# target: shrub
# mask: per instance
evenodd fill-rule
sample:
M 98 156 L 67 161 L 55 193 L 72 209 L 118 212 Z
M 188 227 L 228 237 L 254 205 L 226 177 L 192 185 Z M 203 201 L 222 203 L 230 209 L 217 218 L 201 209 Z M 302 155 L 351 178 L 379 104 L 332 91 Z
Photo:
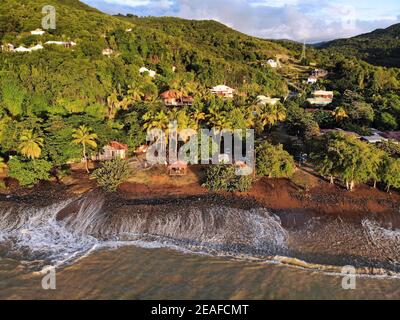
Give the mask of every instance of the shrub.
M 115 160 L 108 161 L 103 163 L 100 168 L 97 169 L 93 172 L 92 177 L 97 180 L 98 185 L 108 192 L 115 192 L 118 186 L 122 183 L 128 178 L 130 174 L 130 170 L 127 161 L 120 159 L 113 159 Z
M 386 130 L 396 130 L 398 127 L 398 123 L 396 117 L 394 117 L 391 113 L 385 112 L 383 112 L 378 120 L 378 127 L 383 129 Z
M 261 176 L 267 176 L 271 178 L 287 178 L 292 177 L 295 172 L 296 166 L 293 158 L 288 152 L 284 150 L 282 145 L 275 146 L 267 142 L 265 142 L 257 148 L 257 157 L 256 161 L 257 167 L 257 174 Z
M 21 187 L 25 187 L 32 186 L 42 180 L 49 180 L 50 176 L 50 171 L 52 168 L 52 164 L 45 160 L 26 160 L 18 157 L 14 157 L 8 162 L 9 172 L 9 176 L 13 178 L 17 179 Z
M 389 192 L 392 187 L 396 188 L 400 188 L 400 159 L 392 158 L 387 156 L 383 163 L 381 176 L 387 187 L 387 191 Z
M 249 191 L 252 185 L 253 179 L 251 176 L 241 176 L 236 174 L 236 168 L 232 165 L 217 165 L 211 166 L 207 173 L 206 181 L 202 186 L 213 191 L 227 191 L 232 192 L 236 191 L 243 192 Z

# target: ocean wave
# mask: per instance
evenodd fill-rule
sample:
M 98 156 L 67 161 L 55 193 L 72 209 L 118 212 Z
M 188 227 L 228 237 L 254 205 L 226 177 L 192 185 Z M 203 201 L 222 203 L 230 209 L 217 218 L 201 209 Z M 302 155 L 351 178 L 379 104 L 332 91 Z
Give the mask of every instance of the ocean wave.
M 98 250 L 119 248 L 123 246 L 134 246 L 151 249 L 166 248 L 186 253 L 219 256 L 270 263 L 276 263 L 298 268 L 319 271 L 329 274 L 341 274 L 341 267 L 328 263 L 313 263 L 291 247 L 291 241 L 295 233 L 284 229 L 279 217 L 263 208 L 256 208 L 248 210 L 221 206 L 182 206 L 166 212 L 147 214 L 140 211 L 129 211 L 129 204 L 126 213 L 110 212 L 110 208 L 105 205 L 104 197 L 97 194 L 90 194 L 80 198 L 72 199 L 42 208 L 35 208 L 24 205 L 17 205 L 11 208 L 0 210 L 0 243 L 5 249 L 0 251 L 2 255 L 19 259 L 23 261 L 42 261 L 41 265 L 51 264 L 57 267 L 73 263 Z M 317 218 L 309 220 L 300 234 L 307 243 L 323 242 L 337 244 L 339 240 L 360 243 L 368 250 L 374 248 L 378 250 L 390 264 L 392 268 L 387 269 L 377 266 L 358 267 L 357 274 L 385 277 L 396 277 L 400 259 L 400 231 L 384 227 L 375 221 L 364 219 L 359 227 L 344 222 L 340 219 L 326 223 Z
M 111 214 L 104 209 L 104 199 L 99 196 L 89 196 L 79 199 L 73 199 L 43 208 L 33 208 L 26 206 L 20 206 L 0 211 L 0 238 L 3 243 L 7 243 L 7 255 L 20 255 L 23 259 L 40 260 L 57 265 L 70 263 L 94 250 L 127 245 L 135 245 L 145 247 L 167 247 L 183 251 L 220 255 L 265 255 L 283 254 L 287 249 L 286 244 L 287 232 L 282 228 L 279 218 L 262 209 L 243 210 L 225 207 L 211 207 L 202 210 L 194 207 L 187 210 L 172 212 L 166 214 L 148 216 L 136 213 L 125 215 Z M 59 214 L 67 209 L 70 211 L 66 217 L 59 219 Z

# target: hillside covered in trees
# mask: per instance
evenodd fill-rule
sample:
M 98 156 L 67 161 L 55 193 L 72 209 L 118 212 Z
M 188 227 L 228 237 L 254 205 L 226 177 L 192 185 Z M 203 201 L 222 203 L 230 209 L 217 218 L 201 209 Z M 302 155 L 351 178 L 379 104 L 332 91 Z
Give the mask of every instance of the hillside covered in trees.
M 179 117 L 181 125 L 198 127 L 198 121 L 205 121 L 205 112 L 207 108 L 207 121 L 220 126 L 227 125 L 244 127 L 249 110 L 235 108 L 240 102 L 230 102 L 210 97 L 210 87 L 224 84 L 234 87 L 238 91 L 237 101 L 249 93 L 253 97 L 259 94 L 283 96 L 288 94 L 288 88 L 284 80 L 276 70 L 263 66 L 261 62 L 287 50 L 273 43 L 246 36 L 214 22 L 199 22 L 191 27 L 182 27 L 181 32 L 177 32 L 178 24 L 171 21 L 171 30 L 162 30 L 163 18 L 158 27 L 144 19 L 110 16 L 77 1 L 54 0 L 50 3 L 56 10 L 57 24 L 55 30 L 47 30 L 43 35 L 35 35 L 30 32 L 41 27 L 43 6 L 50 4 L 45 0 L 16 2 L 12 0 L 5 0 L 0 3 L 0 39 L 3 49 L 0 53 L 0 156 L 5 159 L 20 153 L 20 145 L 23 131 L 29 141 L 37 139 L 43 147 L 40 153 L 35 153 L 34 157 L 43 158 L 56 165 L 61 165 L 72 159 L 81 159 L 80 146 L 70 144 L 73 130 L 83 125 L 94 130 L 98 138 L 94 151 L 99 150 L 111 140 L 127 143 L 132 149 L 144 141 L 143 127 L 165 126 L 169 121 Z M 160 101 L 160 94 L 169 89 L 174 89 L 194 97 L 196 102 L 189 108 L 169 109 Z M 28 48 L 42 45 L 42 49 L 27 53 L 7 50 L 8 46 Z M 221 31 L 213 36 L 206 31 L 208 24 Z M 144 68 L 154 71 L 157 75 L 152 77 L 148 72 L 139 72 Z M 46 45 L 49 41 L 75 45 Z M 208 42 L 203 41 L 206 34 L 209 38 Z
M 158 72 L 161 76 L 152 91 L 164 91 L 175 81 L 194 82 L 204 87 L 214 86 L 223 83 L 237 87 L 243 86 L 247 83 L 256 83 L 260 85 L 259 92 L 269 91 L 270 94 L 284 94 L 286 89 L 283 81 L 275 72 L 250 63 L 259 60 L 264 60 L 285 49 L 274 44 L 245 36 L 225 27 L 221 32 L 222 36 L 215 35 L 208 43 L 204 42 L 203 35 L 211 33 L 195 28 L 198 36 L 194 37 L 186 32 L 186 28 L 179 32 L 168 33 L 158 28 L 153 28 L 149 22 L 132 19 L 120 19 L 103 14 L 77 1 L 53 1 L 57 11 L 57 27 L 39 39 L 28 32 L 41 26 L 42 13 L 41 9 L 47 1 L 30 1 L 18 2 L 7 0 L 0 4 L 1 43 L 11 43 L 16 47 L 20 45 L 28 46 L 51 40 L 63 40 L 74 41 L 78 44 L 74 50 L 51 48 L 27 55 L 1 54 L 2 69 L 20 78 L 14 81 L 19 82 L 35 96 L 40 96 L 49 104 L 58 108 L 60 104 L 75 106 L 74 99 L 79 99 L 79 107 L 92 107 L 97 103 L 105 103 L 108 96 L 116 89 L 122 92 L 135 82 L 144 82 L 139 76 L 139 69 L 144 66 Z M 111 59 L 100 54 L 106 47 L 116 52 Z M 172 66 L 177 68 L 178 73 L 172 74 Z M 11 81 L 10 75 L 4 77 Z M 129 28 L 132 32 L 124 32 Z
M 327 48 L 334 51 L 344 53 L 350 56 L 354 56 L 364 60 L 372 64 L 389 67 L 400 67 L 400 24 L 390 26 L 386 29 L 379 29 L 372 32 L 347 39 L 340 39 L 318 45 L 321 48 Z
M 266 142 L 274 129 L 278 127 L 299 141 L 295 143 L 279 140 L 284 147 L 267 142 L 258 153 L 264 160 L 258 165 L 263 175 L 274 177 L 288 177 L 295 167 L 292 157 L 305 152 L 310 154 L 318 149 L 314 140 L 320 139 L 322 129 L 342 129 L 368 135 L 372 127 L 391 131 L 400 129 L 400 69 L 374 66 L 346 53 L 328 49 L 307 48 L 304 58 L 302 45 L 288 41 L 269 41 L 248 36 L 213 21 L 191 21 L 168 17 L 162 18 L 106 15 L 76 0 L 28 0 L 21 2 L 5 0 L 0 3 L 0 40 L 3 49 L 0 53 L 0 167 L 7 163 L 10 175 L 24 185 L 31 185 L 48 178 L 52 168 L 61 173 L 69 163 L 81 161 L 99 153 L 111 141 L 126 144 L 132 154 L 136 147 L 144 143 L 146 130 L 154 128 L 168 129 L 171 121 L 177 121 L 179 129 L 255 129 L 259 141 Z M 57 9 L 57 28 L 40 34 L 30 32 L 41 27 L 42 7 L 51 4 Z M 324 167 L 322 172 L 349 182 L 368 182 L 372 174 L 363 170 L 361 178 L 354 178 L 352 168 L 348 177 L 339 175 L 346 164 L 338 167 Z M 326 106 L 311 110 L 307 99 L 317 90 L 331 90 L 334 100 Z M 213 94 L 210 89 L 219 85 L 225 85 L 235 89 L 228 98 Z M 326 68 L 326 76 L 311 84 L 306 82 L 314 68 Z M 383 146 L 397 158 L 400 154 L 394 146 Z M 165 102 L 171 97 L 185 103 L 173 106 Z M 374 166 L 374 181 L 383 181 L 376 176 L 382 158 Z M 369 146 L 357 144 L 355 150 L 365 150 L 370 151 Z M 332 146 L 343 137 L 334 136 Z M 232 172 L 223 170 L 217 172 L 229 176 Z M 284 171 L 279 164 L 282 160 L 286 163 Z M 267 157 L 275 153 L 273 162 Z M 326 158 L 315 156 L 321 162 Z M 350 145 L 353 141 L 343 140 Z

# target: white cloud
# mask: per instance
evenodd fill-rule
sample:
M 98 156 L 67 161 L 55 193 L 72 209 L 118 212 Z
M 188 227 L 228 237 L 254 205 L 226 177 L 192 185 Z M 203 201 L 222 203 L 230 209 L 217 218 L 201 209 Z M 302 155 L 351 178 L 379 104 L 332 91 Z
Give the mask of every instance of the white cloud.
M 329 0 L 284 0 L 280 1 L 264 0 L 176 0 L 178 10 L 174 12 L 168 12 L 168 14 L 191 19 L 213 19 L 224 23 L 238 30 L 258 37 L 279 39 L 286 38 L 299 41 L 316 42 L 344 37 L 348 37 L 371 31 L 378 25 L 385 27 L 397 21 L 389 18 L 364 21 L 358 11 L 352 6 L 333 6 Z
M 107 2 L 107 6 L 103 5 L 104 9 L 114 13 L 118 9 L 109 7 L 113 4 L 124 12 L 142 15 L 168 15 L 191 19 L 214 19 L 242 32 L 259 37 L 276 39 L 285 38 L 301 41 L 316 42 L 351 36 L 371 31 L 378 27 L 386 27 L 400 20 L 393 11 L 386 12 L 383 5 L 376 4 L 377 8 L 373 14 L 373 5 L 365 6 L 354 0 L 337 0 L 334 5 L 330 0 L 198 0 L 83 0 L 93 5 Z
M 173 0 L 102 0 L 106 3 L 111 4 L 121 5 L 122 6 L 135 8 L 140 7 L 145 7 L 161 9 L 170 9 L 170 7 L 174 4 Z

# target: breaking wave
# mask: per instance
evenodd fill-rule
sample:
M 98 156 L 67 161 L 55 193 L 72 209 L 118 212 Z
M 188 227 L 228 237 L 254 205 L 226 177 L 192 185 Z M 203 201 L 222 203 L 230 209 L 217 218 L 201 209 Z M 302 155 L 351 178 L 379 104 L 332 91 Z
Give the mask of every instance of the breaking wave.
M 390 263 L 395 270 L 400 269 L 400 230 L 390 228 L 386 228 L 377 222 L 368 220 L 363 220 L 362 223 L 364 229 L 366 233 L 367 238 L 372 246 L 376 247 L 380 252 L 383 257 Z
M 137 202 L 107 205 L 104 196 L 99 193 L 90 193 L 80 198 L 67 200 L 42 208 L 38 208 L 19 204 L 7 209 L 0 209 L 0 256 L 18 259 L 39 267 L 50 263 L 56 266 L 72 263 L 96 250 L 131 245 L 149 248 L 169 248 L 186 252 L 224 256 L 280 263 L 307 269 L 319 270 L 325 272 L 340 272 L 341 265 L 354 265 L 360 270 L 360 274 L 367 274 L 396 276 L 400 269 L 400 231 L 372 220 L 363 220 L 355 223 L 338 219 L 322 220 L 317 217 L 310 218 L 302 227 L 294 230 L 284 228 L 279 217 L 263 208 L 256 208 L 248 210 L 216 205 L 192 205 L 191 201 L 183 205 L 149 205 L 144 208 Z
M 147 247 L 171 247 L 177 249 L 220 255 L 246 255 L 257 256 L 284 255 L 287 249 L 286 243 L 287 233 L 282 227 L 279 218 L 264 209 L 241 210 L 233 208 L 213 206 L 205 209 L 196 207 L 182 208 L 159 215 L 149 215 L 138 212 L 127 214 L 113 213 L 104 208 L 104 197 L 97 195 L 89 195 L 79 199 L 65 201 L 43 208 L 34 208 L 23 205 L 0 211 L 0 242 L 7 247 L 6 254 L 10 256 L 21 254 L 24 259 L 45 261 L 58 265 L 71 262 L 99 248 L 127 245 L 135 245 Z M 69 213 L 62 217 L 65 211 Z

